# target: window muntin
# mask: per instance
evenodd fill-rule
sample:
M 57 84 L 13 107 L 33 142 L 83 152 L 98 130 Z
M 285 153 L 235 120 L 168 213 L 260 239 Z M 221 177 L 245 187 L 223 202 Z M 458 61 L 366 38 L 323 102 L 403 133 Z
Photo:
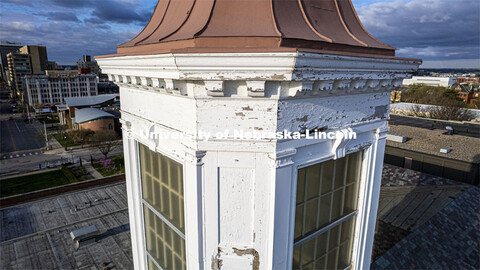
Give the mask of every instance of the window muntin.
M 358 186 L 360 181 L 362 157 L 363 152 L 358 152 L 337 160 L 333 160 L 303 168 L 298 171 L 294 239 L 293 269 L 344 269 L 350 265 L 353 242 L 354 225 L 358 195 Z
M 149 269 L 154 269 L 159 266 L 164 269 L 186 269 L 185 240 L 184 202 L 183 189 L 183 168 L 181 164 L 165 156 L 150 150 L 145 146 L 139 143 L 139 150 L 141 169 L 142 189 L 142 193 L 144 208 L 144 216 L 146 245 Z

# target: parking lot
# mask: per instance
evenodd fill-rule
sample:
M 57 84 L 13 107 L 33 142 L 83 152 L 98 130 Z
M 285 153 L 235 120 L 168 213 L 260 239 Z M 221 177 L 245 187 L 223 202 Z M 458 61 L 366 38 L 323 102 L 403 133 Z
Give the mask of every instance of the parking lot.
M 29 124 L 24 122 L 22 118 L 13 118 L 9 120 L 4 120 L 0 121 L 0 137 L 1 135 L 0 152 L 3 153 L 16 153 L 21 151 L 25 151 L 38 149 L 44 147 L 45 143 L 40 141 L 37 135 L 37 130 L 33 124 Z

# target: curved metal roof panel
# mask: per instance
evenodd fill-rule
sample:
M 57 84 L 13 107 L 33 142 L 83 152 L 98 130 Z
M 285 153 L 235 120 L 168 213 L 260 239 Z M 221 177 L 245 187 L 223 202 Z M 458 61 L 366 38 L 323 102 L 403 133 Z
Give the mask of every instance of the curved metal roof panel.
M 300 50 L 321 50 L 333 52 L 351 53 L 393 57 L 396 49 L 385 44 L 372 37 L 362 25 L 350 0 L 159 0 L 155 10 L 149 22 L 142 32 L 133 39 L 117 47 L 117 55 L 130 55 L 175 52 L 230 51 L 235 52 L 247 49 L 261 51 Z
M 105 118 L 114 118 L 114 115 L 108 113 L 96 108 L 85 108 L 83 109 L 77 110 L 75 113 L 75 123 L 82 123 L 98 119 Z

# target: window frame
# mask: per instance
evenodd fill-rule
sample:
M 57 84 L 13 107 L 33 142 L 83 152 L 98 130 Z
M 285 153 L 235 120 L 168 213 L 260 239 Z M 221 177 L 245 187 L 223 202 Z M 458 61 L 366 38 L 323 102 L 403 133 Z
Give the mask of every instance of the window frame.
M 138 186 L 138 195 L 140 199 L 139 212 L 142 221 L 141 225 L 142 246 L 140 247 L 144 255 L 143 258 L 144 265 L 148 270 L 148 260 L 152 261 L 155 266 L 162 270 L 164 270 L 147 250 L 147 243 L 145 225 L 145 215 L 144 206 L 146 207 L 176 233 L 185 241 L 185 263 L 186 269 L 188 269 L 187 242 L 186 232 L 187 228 L 187 222 L 186 203 L 187 199 L 185 196 L 185 176 L 186 170 L 185 165 L 185 161 L 176 156 L 172 155 L 166 151 L 159 150 L 156 146 L 154 151 L 147 144 L 135 139 L 134 149 L 137 162 L 136 163 Z M 140 148 L 142 144 L 145 147 L 150 151 L 160 154 L 182 165 L 182 179 L 184 190 L 184 202 L 183 209 L 185 233 L 183 233 L 172 224 L 147 202 L 143 199 L 143 193 L 142 170 Z
M 360 227 L 360 223 L 363 218 L 364 213 L 364 209 L 361 209 L 364 200 L 361 199 L 362 194 L 365 194 L 365 182 L 368 177 L 368 169 L 367 167 L 370 162 L 372 149 L 371 144 L 369 147 L 346 153 L 344 157 L 361 152 L 359 177 L 356 191 L 358 196 L 356 204 L 356 209 L 352 212 L 328 224 L 314 232 L 295 242 L 295 228 L 296 206 L 299 170 L 312 166 L 334 160 L 334 155 L 330 154 L 314 158 L 302 163 L 300 163 L 293 167 L 293 183 L 291 199 L 290 232 L 289 240 L 290 242 L 288 266 L 293 267 L 293 258 L 295 248 L 312 240 L 324 233 L 354 218 L 351 261 L 349 266 L 344 269 L 352 269 L 355 262 L 355 258 L 354 253 L 358 250 Z

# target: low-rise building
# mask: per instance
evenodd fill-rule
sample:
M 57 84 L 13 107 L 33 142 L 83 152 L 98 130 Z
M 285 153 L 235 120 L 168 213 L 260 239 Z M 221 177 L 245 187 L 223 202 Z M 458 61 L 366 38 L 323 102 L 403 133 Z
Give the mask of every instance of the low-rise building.
M 480 77 L 460 76 L 462 77 L 457 77 L 456 82 L 459 83 L 480 83 Z
M 459 98 L 460 98 L 467 104 L 474 104 L 479 102 L 480 100 L 480 84 L 478 83 L 460 83 L 453 89 L 458 92 Z
M 75 97 L 65 98 L 65 104 L 56 105 L 59 118 L 60 124 L 69 126 L 69 128 L 75 128 L 76 122 L 75 123 L 76 112 L 82 109 L 95 107 L 96 108 L 104 108 L 113 105 L 117 96 L 115 95 L 97 95 L 99 96 L 81 97 Z
M 75 116 L 72 120 L 73 120 L 73 129 L 78 130 L 85 129 L 89 129 L 95 132 L 102 130 L 114 130 L 114 115 L 101 110 L 97 108 L 84 108 L 76 111 Z
M 455 77 L 436 77 L 418 76 L 414 76 L 410 79 L 404 79 L 403 81 L 403 85 L 405 86 L 417 84 L 422 84 L 430 86 L 434 86 L 449 87 L 453 85 L 455 83 L 456 79 Z
M 25 96 L 28 104 L 33 105 L 41 104 L 44 105 L 51 105 L 63 103 L 65 98 L 76 97 L 85 97 L 98 95 L 98 82 L 95 74 L 83 74 L 79 75 L 77 71 L 73 70 L 74 71 L 46 71 L 46 75 L 34 75 L 26 76 L 24 80 L 25 88 Z

